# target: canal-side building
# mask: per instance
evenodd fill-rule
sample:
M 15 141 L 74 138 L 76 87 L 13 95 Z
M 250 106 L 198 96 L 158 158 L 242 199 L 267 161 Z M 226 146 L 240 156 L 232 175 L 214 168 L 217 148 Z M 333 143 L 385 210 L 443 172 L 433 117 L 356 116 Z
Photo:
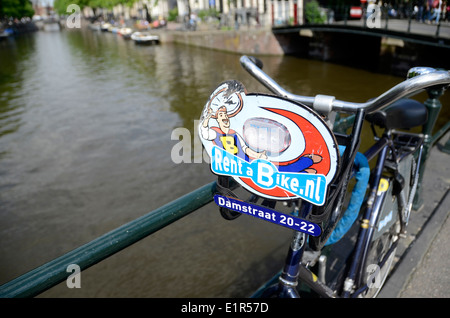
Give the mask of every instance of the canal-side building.
M 182 22 L 191 15 L 195 16 L 202 11 L 207 11 L 213 9 L 220 13 L 221 21 L 229 25 L 233 25 L 237 22 L 242 25 L 246 25 L 253 26 L 257 25 L 264 26 L 269 26 L 289 24 L 303 24 L 304 18 L 303 12 L 304 4 L 304 0 L 141 0 L 136 2 L 130 7 L 119 4 L 112 9 L 114 16 L 122 16 L 126 19 L 133 17 L 145 19 L 147 11 L 153 19 L 167 19 L 170 10 L 178 8 L 178 21 Z
M 303 21 L 303 0 L 229 0 L 177 0 L 178 11 L 180 16 L 188 15 L 189 9 L 195 13 L 201 10 L 215 9 L 219 12 L 225 15 L 235 15 L 234 17 L 244 24 L 249 23 L 256 23 L 261 25 L 294 24 L 301 24 Z

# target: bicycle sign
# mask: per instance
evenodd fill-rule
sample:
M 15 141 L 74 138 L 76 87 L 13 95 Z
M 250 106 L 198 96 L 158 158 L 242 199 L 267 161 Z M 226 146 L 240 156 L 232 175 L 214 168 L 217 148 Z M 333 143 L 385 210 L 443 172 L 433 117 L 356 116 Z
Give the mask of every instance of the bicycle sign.
M 244 213 L 263 220 L 289 228 L 298 231 L 314 236 L 319 236 L 321 233 L 321 229 L 319 225 L 300 218 L 282 213 L 272 209 L 228 197 L 219 195 L 215 195 L 214 198 L 215 203 L 220 207 L 224 207 L 240 213 Z
M 228 81 L 221 84 L 211 95 L 203 110 L 199 126 L 200 138 L 211 160 L 211 169 L 214 174 L 232 177 L 245 188 L 251 192 L 265 198 L 280 200 L 287 200 L 300 198 L 319 206 L 324 204 L 328 185 L 332 180 L 337 170 L 339 159 L 337 143 L 330 129 L 318 114 L 304 106 L 279 97 L 262 94 L 247 94 L 243 85 L 237 81 Z
M 325 176 L 316 174 L 288 173 L 279 172 L 276 166 L 267 160 L 259 159 L 254 160 L 250 163 L 233 155 L 215 145 L 212 150 L 212 170 L 215 174 L 233 176 L 241 178 L 249 178 L 249 180 L 262 189 L 272 189 L 277 187 L 291 193 L 296 194 L 306 200 L 317 205 L 323 205 L 326 193 Z

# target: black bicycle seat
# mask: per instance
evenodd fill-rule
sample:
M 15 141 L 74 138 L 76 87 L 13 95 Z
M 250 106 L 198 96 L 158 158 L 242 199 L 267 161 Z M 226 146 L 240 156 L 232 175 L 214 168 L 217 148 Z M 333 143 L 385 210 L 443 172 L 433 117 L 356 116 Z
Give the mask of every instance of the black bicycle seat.
M 426 107 L 421 103 L 412 99 L 401 99 L 384 109 L 367 115 L 366 115 L 365 119 L 371 123 L 386 129 L 408 129 L 422 125 L 427 121 L 428 115 Z

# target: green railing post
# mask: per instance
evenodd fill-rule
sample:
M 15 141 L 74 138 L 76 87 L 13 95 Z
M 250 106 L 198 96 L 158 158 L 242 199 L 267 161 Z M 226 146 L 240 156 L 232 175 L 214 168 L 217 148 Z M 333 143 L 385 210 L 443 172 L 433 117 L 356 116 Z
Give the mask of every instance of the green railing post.
M 439 23 L 437 25 L 436 30 L 435 37 L 439 37 L 439 33 L 441 24 L 441 21 L 439 21 Z
M 341 117 L 340 114 L 337 114 L 335 120 L 333 131 L 339 133 L 346 134 L 347 129 L 353 126 L 354 121 L 355 119 L 355 115 L 353 114 L 346 117 Z
M 407 33 L 410 33 L 411 28 L 412 14 L 413 10 L 412 7 L 412 3 L 410 3 L 408 7 L 409 16 L 408 21 Z
M 444 88 L 440 87 L 435 87 L 427 89 L 428 99 L 424 103 L 428 111 L 428 119 L 426 123 L 423 127 L 422 132 L 425 135 L 423 151 L 421 159 L 421 165 L 419 168 L 419 181 L 418 186 L 414 200 L 413 204 L 413 208 L 417 210 L 421 206 L 423 202 L 421 186 L 426 165 L 426 162 L 429 156 L 429 153 L 433 145 L 434 140 L 433 135 L 433 129 L 435 125 L 437 119 L 442 106 L 441 102 L 439 100 L 440 96 L 444 93 Z
M 386 31 L 388 28 L 389 14 L 389 10 L 390 9 L 386 8 L 386 16 L 385 27 Z
M 348 16 L 349 12 L 349 6 L 345 5 L 344 6 L 344 25 L 347 25 Z

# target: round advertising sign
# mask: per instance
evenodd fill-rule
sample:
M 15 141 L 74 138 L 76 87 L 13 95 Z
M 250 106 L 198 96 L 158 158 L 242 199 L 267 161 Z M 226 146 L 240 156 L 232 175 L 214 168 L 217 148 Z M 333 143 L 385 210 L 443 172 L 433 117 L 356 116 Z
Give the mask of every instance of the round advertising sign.
M 300 198 L 317 205 L 324 205 L 328 184 L 332 181 L 338 169 L 339 161 L 339 151 L 334 135 L 322 118 L 314 111 L 303 105 L 289 101 L 283 98 L 264 94 L 247 94 L 243 85 L 237 81 L 228 81 L 221 84 L 211 95 L 203 110 L 198 128 L 201 141 L 211 159 L 211 169 L 215 174 L 233 177 L 238 183 L 251 192 L 262 197 L 278 200 L 286 200 Z

